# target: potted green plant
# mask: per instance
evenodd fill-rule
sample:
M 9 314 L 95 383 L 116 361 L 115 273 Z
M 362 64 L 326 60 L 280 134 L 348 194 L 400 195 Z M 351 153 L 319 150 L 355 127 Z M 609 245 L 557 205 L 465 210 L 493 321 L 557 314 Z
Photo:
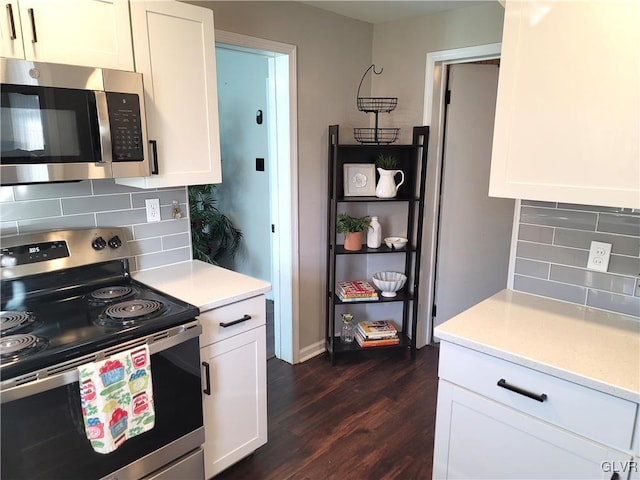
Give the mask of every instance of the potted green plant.
M 400 170 L 396 170 L 397 164 L 397 158 L 393 155 L 385 155 L 380 153 L 376 159 L 375 163 L 379 174 L 379 178 L 375 192 L 377 197 L 382 198 L 394 198 L 397 194 L 398 189 L 404 182 L 404 173 Z M 398 173 L 401 175 L 401 180 L 397 185 L 395 181 L 395 177 Z
M 226 261 L 230 262 L 238 251 L 242 237 L 242 232 L 235 227 L 230 219 L 216 208 L 215 185 L 208 185 L 188 186 L 193 258 L 216 265 Z
M 397 165 L 397 158 L 391 154 L 387 155 L 380 153 L 375 161 L 376 167 L 381 168 L 387 170 L 392 170 L 396 169 Z
M 357 251 L 362 248 L 363 234 L 370 227 L 370 216 L 354 217 L 346 213 L 342 213 L 338 215 L 337 224 L 337 232 L 345 235 L 344 244 L 345 250 L 353 251 Z

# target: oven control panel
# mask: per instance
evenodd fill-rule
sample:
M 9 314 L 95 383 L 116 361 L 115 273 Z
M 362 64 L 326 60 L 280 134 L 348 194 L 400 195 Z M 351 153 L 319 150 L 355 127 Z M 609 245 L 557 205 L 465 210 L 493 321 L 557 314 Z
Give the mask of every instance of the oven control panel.
M 69 257 L 70 253 L 66 241 L 49 241 L 46 242 L 2 248 L 1 253 L 1 258 L 0 263 L 2 267 L 6 267 L 23 265 L 36 263 L 44 261 Z
M 24 276 L 60 270 L 114 260 L 123 260 L 131 257 L 128 239 L 132 234 L 124 227 L 99 227 L 95 228 L 64 230 L 59 230 L 12 236 L 2 238 L 0 269 L 2 279 L 19 278 Z

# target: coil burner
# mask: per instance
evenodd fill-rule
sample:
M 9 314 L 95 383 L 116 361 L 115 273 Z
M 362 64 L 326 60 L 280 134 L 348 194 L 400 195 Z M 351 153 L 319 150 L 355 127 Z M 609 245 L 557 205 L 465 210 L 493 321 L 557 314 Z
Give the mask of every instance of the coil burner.
M 24 311 L 2 311 L 0 314 L 0 334 L 4 336 L 25 329 L 33 324 L 35 320 L 35 316 L 33 313 Z
M 111 326 L 127 326 L 151 319 L 164 312 L 167 308 L 165 304 L 159 301 L 142 299 L 136 299 L 119 303 L 108 306 L 98 318 L 98 323 L 102 325 Z
M 121 300 L 130 296 L 134 294 L 135 292 L 133 288 L 128 286 L 110 286 L 101 288 L 90 293 L 88 297 L 92 302 L 107 303 L 112 302 L 116 300 Z
M 8 360 L 12 360 L 27 356 L 46 348 L 48 342 L 46 339 L 30 334 L 17 334 L 3 337 L 0 340 L 0 358 L 5 361 Z

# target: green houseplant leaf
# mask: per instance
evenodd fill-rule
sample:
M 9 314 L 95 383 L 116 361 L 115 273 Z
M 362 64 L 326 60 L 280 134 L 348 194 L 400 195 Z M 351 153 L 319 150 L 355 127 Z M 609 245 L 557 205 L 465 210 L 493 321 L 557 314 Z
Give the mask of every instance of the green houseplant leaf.
M 216 208 L 215 185 L 207 185 L 189 186 L 188 189 L 193 256 L 196 259 L 216 265 L 225 258 L 233 258 L 238 251 L 242 237 L 242 232 L 235 227 L 230 219 Z
M 370 224 L 370 216 L 358 217 L 353 217 L 346 213 L 342 213 L 338 215 L 337 224 L 337 229 L 338 233 L 363 232 L 369 228 Z

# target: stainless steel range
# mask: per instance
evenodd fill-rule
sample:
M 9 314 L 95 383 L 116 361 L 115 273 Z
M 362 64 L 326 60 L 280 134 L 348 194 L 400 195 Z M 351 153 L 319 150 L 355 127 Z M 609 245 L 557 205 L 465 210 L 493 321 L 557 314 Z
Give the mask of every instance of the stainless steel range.
M 60 231 L 1 238 L 1 256 L 0 385 L 1 444 L 0 473 L 1 478 L 62 479 L 204 478 L 202 446 L 204 440 L 198 336 L 202 329 L 197 319 L 198 308 L 131 279 L 128 262 L 127 231 L 118 227 L 82 230 Z M 110 453 L 99 453 L 93 448 L 83 410 L 85 406 L 79 383 L 78 367 L 111 358 L 147 345 L 149 353 L 153 394 L 139 409 L 145 409 L 150 401 L 155 413 L 155 423 L 151 429 L 126 440 Z

